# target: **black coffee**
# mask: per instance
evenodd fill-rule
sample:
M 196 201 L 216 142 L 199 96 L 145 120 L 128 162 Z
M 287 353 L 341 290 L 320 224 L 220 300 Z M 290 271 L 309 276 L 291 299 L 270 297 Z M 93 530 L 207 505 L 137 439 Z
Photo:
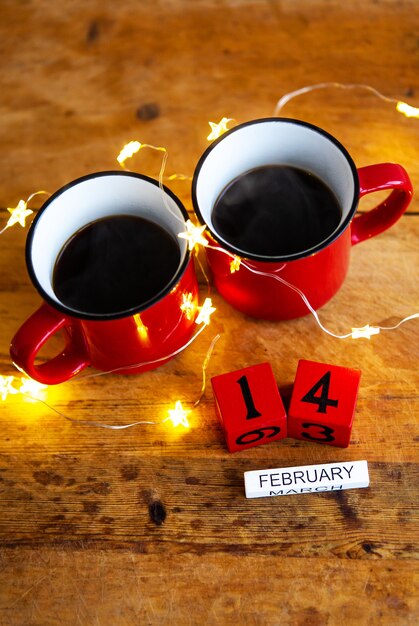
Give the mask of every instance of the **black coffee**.
M 213 209 L 212 220 L 216 232 L 233 246 L 249 253 L 268 256 L 279 256 L 288 255 L 308 250 L 328 237 L 339 224 L 341 217 L 341 210 L 335 195 L 319 178 L 308 172 L 291 166 L 281 165 L 269 165 L 248 171 L 231 182 L 220 194 Z
M 53 277 L 53 288 L 56 295 L 62 303 L 81 312 L 92 314 L 114 314 L 138 307 L 157 295 L 172 279 L 179 265 L 180 259 L 180 250 L 176 239 L 159 225 L 141 217 L 123 215 L 103 218 L 86 225 L 71 237 L 62 248 L 55 265 Z

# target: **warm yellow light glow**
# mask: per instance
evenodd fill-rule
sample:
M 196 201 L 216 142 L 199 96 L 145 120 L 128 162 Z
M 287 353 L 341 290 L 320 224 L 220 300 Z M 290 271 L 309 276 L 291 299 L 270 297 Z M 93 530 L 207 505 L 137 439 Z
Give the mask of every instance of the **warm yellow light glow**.
M 193 224 L 191 220 L 187 220 L 185 224 L 186 231 L 178 234 L 178 238 L 186 239 L 188 243 L 188 248 L 191 252 L 196 245 L 208 246 L 208 241 L 203 234 L 207 226 L 197 226 Z
M 230 271 L 232 275 L 234 273 L 240 270 L 241 261 L 240 257 L 236 256 L 234 256 L 230 263 Z
M 20 394 L 31 397 L 35 400 L 39 398 L 41 390 L 45 389 L 47 386 L 29 378 L 23 377 L 20 378 L 20 386 L 18 389 L 12 385 L 19 380 L 14 376 L 0 376 L 0 395 L 2 400 L 5 401 L 8 395 L 13 395 Z
M 5 401 L 8 396 L 19 393 L 17 389 L 13 387 L 13 382 L 16 378 L 13 376 L 0 376 L 0 394 L 2 401 Z
M 141 149 L 148 148 L 158 151 L 163 152 L 167 154 L 166 148 L 160 146 L 156 146 L 149 144 L 142 143 L 138 141 L 131 141 L 124 145 L 116 159 L 123 168 L 125 165 L 125 161 L 141 150 Z M 164 168 L 165 161 L 162 167 Z
M 18 222 L 22 227 L 25 227 L 25 221 L 28 216 L 34 212 L 27 208 L 27 204 L 24 200 L 20 200 L 18 204 L 15 208 L 7 208 L 7 210 L 11 215 L 6 225 L 6 228 L 9 228 Z
M 189 428 L 190 425 L 187 419 L 187 415 L 188 415 L 190 411 L 186 411 L 184 410 L 180 401 L 176 401 L 175 408 L 168 411 L 169 415 L 170 416 L 166 419 L 171 421 L 174 427 L 181 425 L 185 427 L 185 428 Z
M 29 396 L 34 400 L 38 399 L 41 395 L 41 391 L 47 388 L 47 386 L 32 379 L 21 377 L 21 384 L 18 390 L 20 394 Z
M 130 158 L 140 150 L 142 146 L 141 142 L 137 141 L 131 141 L 124 145 L 119 154 L 117 160 L 122 167 L 124 166 L 126 159 Z
M 192 320 L 196 314 L 197 308 L 196 304 L 193 298 L 193 293 L 187 292 L 182 294 L 182 303 L 180 307 L 181 311 L 185 313 L 185 315 L 188 320 Z
M 397 111 L 398 111 L 403 114 L 407 117 L 410 118 L 410 117 L 417 118 L 419 119 L 419 108 L 411 106 L 404 102 L 400 101 L 398 101 L 396 107 Z
M 223 117 L 217 125 L 217 123 L 209 122 L 211 130 L 210 134 L 207 137 L 207 141 L 211 141 L 216 139 L 226 132 L 228 129 L 228 123 L 235 120 L 231 118 Z
M 352 338 L 354 339 L 361 338 L 365 338 L 370 339 L 371 337 L 372 336 L 380 333 L 380 329 L 379 327 L 371 326 L 368 324 L 363 327 L 357 328 L 352 328 Z
M 211 298 L 206 298 L 202 306 L 203 307 L 198 307 L 199 312 L 197 317 L 195 321 L 196 324 L 202 324 L 208 325 L 210 322 L 210 317 L 216 308 L 212 306 L 212 302 Z
M 141 318 L 140 314 L 134 314 L 133 317 L 136 325 L 137 331 L 142 342 L 149 342 L 149 338 L 148 327 L 144 325 L 144 324 Z
M 183 174 L 179 174 L 176 173 L 165 177 L 167 181 L 168 180 L 171 181 L 176 180 L 180 180 L 184 181 L 188 180 L 192 180 L 194 179 L 190 176 Z

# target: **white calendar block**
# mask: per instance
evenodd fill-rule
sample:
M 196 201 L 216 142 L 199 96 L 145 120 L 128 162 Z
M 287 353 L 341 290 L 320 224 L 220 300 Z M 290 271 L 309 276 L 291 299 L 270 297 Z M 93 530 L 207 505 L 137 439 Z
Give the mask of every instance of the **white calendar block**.
M 364 488 L 369 486 L 368 461 L 349 461 L 334 463 L 250 471 L 244 473 L 245 490 L 247 498 L 251 498 L 322 492 L 327 491 L 337 491 L 356 488 Z

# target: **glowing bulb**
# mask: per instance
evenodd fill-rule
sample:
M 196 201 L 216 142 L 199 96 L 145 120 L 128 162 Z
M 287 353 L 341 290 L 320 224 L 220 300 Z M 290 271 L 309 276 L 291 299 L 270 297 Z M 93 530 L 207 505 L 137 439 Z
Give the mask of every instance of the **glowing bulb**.
M 210 322 L 210 317 L 216 308 L 212 306 L 212 302 L 211 298 L 206 298 L 202 306 L 203 307 L 199 307 L 199 312 L 195 322 L 198 325 L 202 323 L 207 326 Z
M 181 311 L 185 313 L 186 318 L 189 320 L 193 319 L 197 310 L 197 306 L 193 300 L 193 294 L 189 292 L 182 294 L 182 303 L 180 307 Z
M 141 142 L 135 141 L 131 141 L 124 145 L 119 154 L 117 160 L 120 164 L 123 167 L 127 159 L 130 158 L 140 150 L 142 146 Z
M 419 120 L 419 108 L 411 106 L 404 102 L 400 101 L 398 101 L 396 107 L 397 111 L 398 111 L 406 116 L 406 117 L 411 118 L 409 117 L 418 118 Z
M 380 333 L 380 329 L 379 327 L 371 326 L 368 324 L 363 327 L 357 328 L 352 328 L 352 332 L 351 335 L 353 339 L 361 338 L 365 338 L 370 339 L 371 337 L 372 336 Z
M 21 377 L 21 385 L 19 388 L 19 393 L 33 397 L 34 400 L 40 397 L 40 393 L 43 389 L 47 388 L 47 386 L 32 379 Z
M 24 200 L 20 200 L 18 204 L 15 208 L 7 208 L 11 215 L 6 225 L 6 228 L 9 228 L 18 222 L 22 227 L 25 227 L 25 221 L 28 216 L 34 212 L 27 208 L 27 204 Z
M 230 263 L 230 273 L 232 274 L 240 270 L 241 261 L 240 257 L 236 256 L 234 256 Z
M 207 137 L 207 141 L 211 141 L 216 139 L 226 132 L 228 129 L 228 123 L 235 120 L 229 118 L 223 117 L 217 125 L 217 123 L 209 122 L 211 130 L 210 134 Z
M 11 395 L 19 393 L 17 389 L 13 387 L 13 382 L 15 378 L 14 376 L 0 376 L 0 394 L 2 401 L 5 401 L 9 394 Z
M 196 245 L 208 246 L 208 242 L 203 234 L 207 226 L 197 226 L 193 224 L 191 220 L 187 220 L 185 224 L 187 230 L 178 234 L 178 238 L 186 239 L 188 243 L 188 248 L 191 252 Z
M 170 416 L 166 419 L 171 421 L 174 427 L 181 425 L 185 427 L 185 428 L 189 428 L 190 425 L 187 419 L 189 412 L 184 410 L 180 401 L 176 401 L 175 408 L 168 411 L 169 415 Z

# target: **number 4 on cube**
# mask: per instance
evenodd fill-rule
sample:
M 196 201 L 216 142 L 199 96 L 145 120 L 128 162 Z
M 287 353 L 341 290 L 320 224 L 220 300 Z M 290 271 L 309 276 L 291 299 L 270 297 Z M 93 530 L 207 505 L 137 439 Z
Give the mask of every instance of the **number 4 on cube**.
M 234 452 L 281 439 L 287 436 L 287 429 L 286 414 L 270 363 L 262 363 L 247 368 L 213 377 L 211 381 L 216 402 L 216 408 L 223 428 L 227 446 L 230 452 Z
M 361 371 L 347 368 L 304 360 L 299 360 L 288 416 L 288 436 L 293 438 L 347 448 L 349 444 Z

